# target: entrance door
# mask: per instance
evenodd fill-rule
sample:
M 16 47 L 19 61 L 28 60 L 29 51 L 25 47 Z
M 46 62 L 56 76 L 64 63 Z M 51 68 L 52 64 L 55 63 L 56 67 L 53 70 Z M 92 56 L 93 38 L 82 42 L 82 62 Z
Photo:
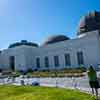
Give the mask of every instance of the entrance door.
M 10 56 L 10 67 L 12 71 L 15 71 L 15 57 L 14 56 Z

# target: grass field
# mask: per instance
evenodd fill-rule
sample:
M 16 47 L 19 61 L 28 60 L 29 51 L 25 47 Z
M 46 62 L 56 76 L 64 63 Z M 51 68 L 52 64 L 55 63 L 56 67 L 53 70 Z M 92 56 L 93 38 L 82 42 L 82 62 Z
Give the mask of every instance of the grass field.
M 94 100 L 94 97 L 88 94 L 80 92 L 81 91 L 75 90 L 64 89 L 58 88 L 42 87 L 38 87 L 26 86 L 14 86 L 2 85 L 4 86 L 0 86 L 0 100 Z

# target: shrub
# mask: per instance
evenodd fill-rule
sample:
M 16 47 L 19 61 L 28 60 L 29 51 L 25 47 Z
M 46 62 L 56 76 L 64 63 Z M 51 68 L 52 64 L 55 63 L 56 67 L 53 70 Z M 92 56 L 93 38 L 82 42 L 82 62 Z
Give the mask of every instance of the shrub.
M 85 67 L 79 67 L 76 69 L 78 69 L 84 72 L 87 70 Z
M 0 69 L 0 74 L 2 71 L 2 69 Z
M 18 77 L 22 74 L 21 73 L 17 71 L 13 73 L 13 74 L 14 77 Z
M 30 68 L 29 67 L 28 72 L 32 72 L 34 71 Z
M 26 75 L 27 71 L 21 70 L 18 71 L 23 75 Z

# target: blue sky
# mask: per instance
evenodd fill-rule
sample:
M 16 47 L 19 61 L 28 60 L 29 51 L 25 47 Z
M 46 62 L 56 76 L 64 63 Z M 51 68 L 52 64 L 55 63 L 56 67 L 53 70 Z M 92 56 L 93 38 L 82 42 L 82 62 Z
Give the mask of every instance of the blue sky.
M 74 38 L 76 35 L 78 24 L 80 20 L 81 17 L 90 11 L 94 11 L 95 10 L 100 11 L 100 0 L 0 0 L 0 47 L 1 49 L 9 47 L 8 46 L 8 45 L 14 42 L 19 41 L 24 39 L 26 40 L 35 42 L 39 44 L 43 43 L 44 40 L 49 36 L 56 34 L 64 34 L 72 38 Z

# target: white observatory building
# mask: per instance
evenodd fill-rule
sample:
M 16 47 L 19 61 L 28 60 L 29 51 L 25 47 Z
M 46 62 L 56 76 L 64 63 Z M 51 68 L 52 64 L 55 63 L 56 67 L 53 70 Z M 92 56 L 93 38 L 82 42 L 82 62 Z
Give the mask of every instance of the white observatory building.
M 98 66 L 99 63 L 100 65 L 100 12 L 91 12 L 85 16 L 81 19 L 79 24 L 76 38 L 72 39 L 69 38 L 69 37 L 62 35 L 52 36 L 46 39 L 43 45 L 39 46 L 35 43 L 29 42 L 25 40 L 23 40 L 20 42 L 14 43 L 10 45 L 9 46 L 8 48 L 1 51 L 0 54 L 0 69 L 7 70 L 11 69 L 12 70 L 26 70 L 30 69 L 37 70 L 51 70 L 69 68 L 73 68 L 83 66 L 87 68 L 89 65 L 93 65 L 96 69 Z

